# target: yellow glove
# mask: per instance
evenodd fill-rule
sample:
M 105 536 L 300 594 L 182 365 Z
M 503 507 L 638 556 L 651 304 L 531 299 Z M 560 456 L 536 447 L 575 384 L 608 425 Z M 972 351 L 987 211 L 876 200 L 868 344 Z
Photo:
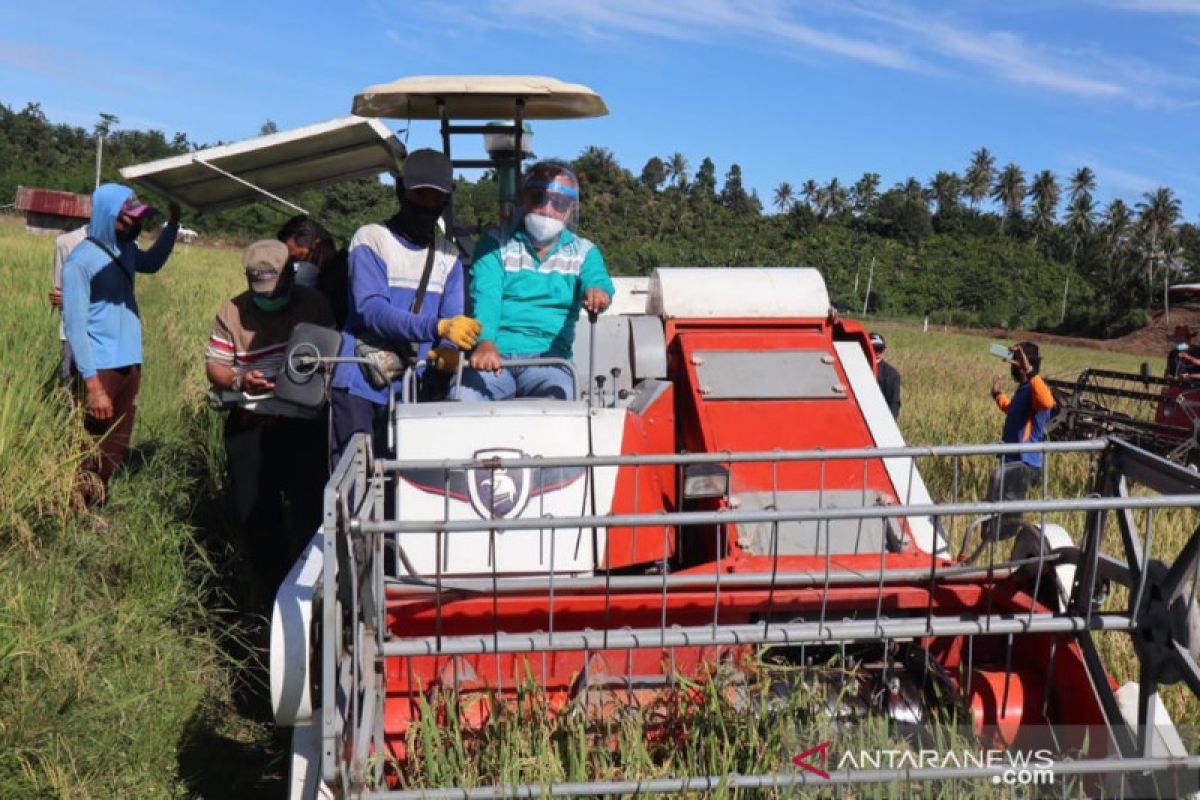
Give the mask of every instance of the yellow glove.
M 473 348 L 481 331 L 481 324 L 476 320 L 464 315 L 460 315 L 455 317 L 438 320 L 437 331 L 439 336 L 449 341 L 461 349 L 468 350 Z
M 461 356 L 461 351 L 448 346 L 440 346 L 430 350 L 427 355 L 427 360 L 430 365 L 441 371 L 449 373 L 453 373 L 457 371 Z

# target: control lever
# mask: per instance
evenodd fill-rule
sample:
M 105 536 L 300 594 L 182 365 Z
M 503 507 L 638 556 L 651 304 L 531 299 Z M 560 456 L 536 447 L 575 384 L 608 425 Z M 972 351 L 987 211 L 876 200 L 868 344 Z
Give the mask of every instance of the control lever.
M 599 400 L 600 406 L 604 407 L 605 393 L 604 388 L 606 381 L 606 376 L 602 374 L 594 375 L 594 379 L 597 387 L 597 392 Z
M 612 379 L 613 394 L 612 399 L 612 407 L 615 407 L 619 393 L 622 397 L 628 394 L 625 390 L 618 391 L 619 378 L 622 373 L 621 368 L 614 366 L 610 371 Z

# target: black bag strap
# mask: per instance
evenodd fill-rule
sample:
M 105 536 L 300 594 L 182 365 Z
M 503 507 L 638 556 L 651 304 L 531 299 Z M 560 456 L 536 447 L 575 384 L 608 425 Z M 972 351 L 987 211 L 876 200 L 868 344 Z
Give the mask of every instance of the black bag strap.
M 100 249 L 111 258 L 113 262 L 117 263 L 119 269 L 132 286 L 133 280 L 132 276 L 121 262 L 118 254 L 116 254 L 103 243 L 95 237 L 88 235 L 84 240 L 90 242 Z
M 427 254 L 423 272 L 410 308 L 410 312 L 414 314 L 420 314 L 431 276 L 437 245 L 436 237 L 427 249 Z

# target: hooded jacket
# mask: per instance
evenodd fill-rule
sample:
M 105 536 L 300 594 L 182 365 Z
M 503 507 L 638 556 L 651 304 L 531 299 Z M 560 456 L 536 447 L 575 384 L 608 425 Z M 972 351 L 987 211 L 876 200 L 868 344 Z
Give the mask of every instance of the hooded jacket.
M 152 248 L 143 253 L 134 242 L 118 243 L 115 228 L 121 207 L 133 192 L 120 184 L 102 184 L 92 195 L 92 214 L 87 233 L 102 245 L 87 239 L 73 250 L 63 267 L 63 319 L 65 332 L 81 377 L 86 380 L 102 369 L 114 369 L 143 363 L 141 327 L 134 290 L 135 273 L 154 273 L 161 269 L 172 251 L 178 225 L 165 225 Z

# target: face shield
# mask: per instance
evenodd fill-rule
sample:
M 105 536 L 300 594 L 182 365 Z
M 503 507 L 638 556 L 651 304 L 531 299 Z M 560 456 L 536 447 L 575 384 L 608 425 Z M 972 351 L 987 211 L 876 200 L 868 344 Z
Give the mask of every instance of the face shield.
M 562 165 L 540 163 L 531 167 L 524 181 L 519 197 L 522 210 L 522 221 L 526 231 L 537 244 L 552 241 L 560 234 L 562 229 L 576 230 L 578 219 L 579 197 L 578 179 L 569 169 Z

